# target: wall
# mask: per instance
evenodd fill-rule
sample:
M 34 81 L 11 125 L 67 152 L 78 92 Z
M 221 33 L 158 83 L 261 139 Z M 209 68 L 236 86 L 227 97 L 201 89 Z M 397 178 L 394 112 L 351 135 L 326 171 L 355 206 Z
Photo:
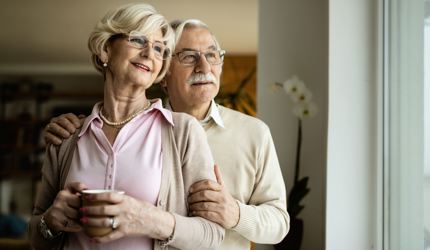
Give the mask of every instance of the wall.
M 298 217 L 304 219 L 304 236 L 302 249 L 324 249 L 325 187 L 327 128 L 328 46 L 328 0 L 311 1 L 278 0 L 274 1 L 260 1 L 259 10 L 259 44 L 257 82 L 257 115 L 268 124 L 271 130 L 287 187 L 287 191 L 290 190 L 293 178 L 293 171 L 294 157 L 296 148 L 297 120 L 291 112 L 292 106 L 285 92 L 273 93 L 268 85 L 276 81 L 281 82 L 295 74 L 303 80 L 313 93 L 314 98 L 319 110 L 317 116 L 303 121 L 303 138 L 301 164 L 301 176 L 309 176 L 310 193 L 303 199 L 304 209 Z M 270 249 L 271 247 L 257 246 L 257 249 Z
M 382 202 L 377 183 L 379 183 L 381 166 L 378 157 L 381 153 L 380 148 L 382 136 L 380 132 L 382 114 L 381 110 L 382 102 L 381 84 L 378 72 L 380 56 L 382 52 L 378 32 L 382 32 L 378 13 L 380 1 L 367 0 L 358 1 L 330 0 L 329 15 L 330 43 L 329 48 L 329 113 L 327 167 L 326 249 L 374 249 L 377 245 L 378 224 L 383 221 L 378 212 L 382 210 L 378 201 Z

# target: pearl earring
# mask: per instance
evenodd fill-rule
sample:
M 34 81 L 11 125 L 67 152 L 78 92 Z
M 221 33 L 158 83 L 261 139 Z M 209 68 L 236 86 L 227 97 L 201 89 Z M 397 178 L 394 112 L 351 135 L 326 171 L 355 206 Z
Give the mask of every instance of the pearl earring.
M 107 67 L 107 62 L 104 62 L 103 65 L 103 67 Z

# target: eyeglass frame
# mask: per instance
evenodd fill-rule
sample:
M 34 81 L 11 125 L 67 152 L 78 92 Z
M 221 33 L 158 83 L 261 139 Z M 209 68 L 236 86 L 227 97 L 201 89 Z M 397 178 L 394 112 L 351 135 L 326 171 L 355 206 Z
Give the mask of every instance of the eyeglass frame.
M 129 34 L 123 33 L 113 35 L 110 39 L 120 38 L 127 38 L 127 42 L 134 48 L 142 50 L 143 49 L 147 49 L 149 44 L 154 51 L 154 54 L 156 58 L 163 60 L 163 61 L 168 59 L 171 55 L 170 49 L 167 47 L 165 43 L 158 41 L 153 42 L 149 41 L 148 37 L 147 36 L 136 31 L 131 31 Z M 142 38 L 146 41 L 146 45 L 143 47 L 140 46 L 136 46 L 136 43 L 131 41 L 132 40 L 129 39 L 133 37 L 138 37 Z M 164 46 L 164 52 L 161 56 L 159 52 L 158 54 L 154 48 L 154 44 L 160 44 Z M 166 54 L 166 56 L 163 55 Z
M 193 67 L 199 63 L 202 57 L 202 53 L 204 56 L 206 61 L 211 65 L 219 65 L 223 64 L 225 53 L 226 55 L 226 51 L 221 49 L 211 50 L 204 52 L 201 51 L 188 49 L 189 50 L 183 50 L 172 54 L 172 58 L 175 57 L 177 58 L 180 63 L 181 64 L 185 66 Z M 191 64 L 184 63 L 180 60 L 179 55 L 185 52 L 193 52 L 198 54 L 199 55 L 198 59 L 195 63 Z M 219 53 L 220 61 L 219 63 L 211 63 L 207 60 L 206 55 L 207 54 L 211 52 L 215 52 Z

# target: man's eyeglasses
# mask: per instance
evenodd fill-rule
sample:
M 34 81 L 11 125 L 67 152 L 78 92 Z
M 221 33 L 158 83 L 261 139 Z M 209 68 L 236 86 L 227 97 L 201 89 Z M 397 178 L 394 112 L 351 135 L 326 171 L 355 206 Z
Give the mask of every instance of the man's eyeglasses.
M 196 51 L 192 50 L 187 50 L 183 51 L 180 51 L 173 55 L 173 57 L 177 57 L 180 63 L 187 66 L 194 66 L 198 63 L 201 58 L 203 54 L 205 58 L 208 63 L 212 65 L 218 65 L 222 63 L 224 58 L 225 52 L 224 50 L 213 50 L 205 52 Z
M 130 45 L 138 49 L 144 49 L 148 48 L 149 45 L 152 45 L 152 49 L 154 50 L 154 54 L 158 59 L 165 60 L 170 56 L 170 51 L 166 46 L 164 43 L 158 41 L 152 42 L 151 43 L 147 37 L 136 32 L 132 31 L 128 36 L 128 41 Z

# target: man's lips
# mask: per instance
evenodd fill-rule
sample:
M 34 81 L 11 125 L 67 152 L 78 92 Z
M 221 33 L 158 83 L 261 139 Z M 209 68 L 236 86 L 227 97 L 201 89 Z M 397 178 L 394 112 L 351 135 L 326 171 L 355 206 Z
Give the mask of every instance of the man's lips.
M 213 84 L 213 82 L 207 81 L 205 82 L 195 82 L 190 85 L 193 86 L 197 86 L 209 84 Z
M 143 64 L 137 63 L 131 63 L 138 68 L 149 72 L 150 70 L 151 69 L 147 66 Z

